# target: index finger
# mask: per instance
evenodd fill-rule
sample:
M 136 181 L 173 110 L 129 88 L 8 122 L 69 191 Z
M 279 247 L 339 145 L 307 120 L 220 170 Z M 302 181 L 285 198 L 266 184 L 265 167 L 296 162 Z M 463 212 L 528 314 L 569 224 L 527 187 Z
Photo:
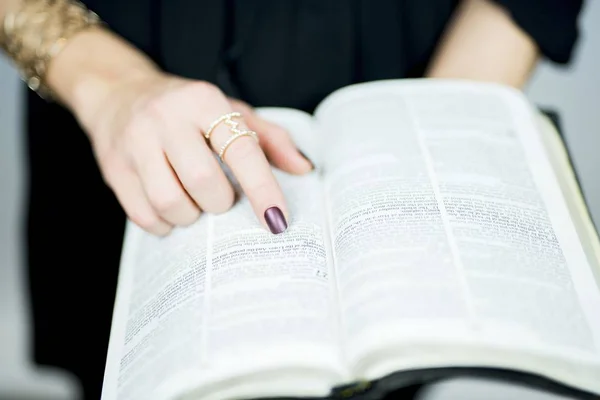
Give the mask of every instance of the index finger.
M 283 193 L 273 173 L 271 166 L 257 141 L 251 136 L 240 136 L 231 142 L 223 156 L 223 160 L 231 170 L 251 204 L 260 221 L 269 228 L 272 233 L 277 234 L 284 232 L 287 228 L 287 218 L 288 212 Z M 224 95 L 219 91 L 218 95 L 210 96 L 210 101 L 203 104 L 202 115 L 197 118 L 203 132 L 207 132 L 215 122 L 225 115 L 233 112 L 232 108 Z M 210 145 L 217 153 L 234 133 L 231 126 L 222 122 L 212 128 L 209 139 Z M 243 116 L 232 120 L 239 124 L 236 128 L 241 131 L 247 131 L 248 129 L 243 120 Z
M 262 216 L 262 220 L 274 234 L 281 233 L 287 229 L 287 208 L 283 193 L 272 171 L 271 166 L 258 142 L 249 136 L 241 136 L 233 142 L 224 154 L 223 161 L 229 166 L 252 205 L 256 214 Z M 214 138 L 215 142 L 220 143 L 222 139 Z M 240 129 L 247 129 L 242 125 Z M 220 148 L 218 144 L 216 148 Z

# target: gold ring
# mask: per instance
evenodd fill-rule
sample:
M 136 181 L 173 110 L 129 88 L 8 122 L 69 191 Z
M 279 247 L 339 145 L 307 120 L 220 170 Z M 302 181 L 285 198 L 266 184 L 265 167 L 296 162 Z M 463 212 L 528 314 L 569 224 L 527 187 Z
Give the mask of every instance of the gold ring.
M 253 137 L 258 143 L 259 140 L 257 135 L 256 132 L 247 130 L 237 130 L 236 128 L 236 132 L 231 136 L 229 138 L 223 145 L 220 150 L 218 155 L 221 161 L 224 162 L 224 157 L 225 153 L 228 148 L 233 142 L 241 137 L 245 136 L 249 136 Z
M 212 123 L 204 135 L 206 140 L 210 140 L 210 136 L 215 128 L 222 122 L 229 126 L 232 131 L 236 130 L 239 123 L 234 121 L 233 118 L 240 118 L 243 116 L 238 112 L 231 112 L 221 116 Z

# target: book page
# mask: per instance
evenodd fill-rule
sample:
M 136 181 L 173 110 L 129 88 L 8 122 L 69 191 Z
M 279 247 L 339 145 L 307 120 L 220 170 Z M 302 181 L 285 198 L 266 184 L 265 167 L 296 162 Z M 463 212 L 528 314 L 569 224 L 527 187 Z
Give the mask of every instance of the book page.
M 177 229 L 165 238 L 152 237 L 131 224 L 126 242 L 107 366 L 103 399 L 160 399 L 186 395 L 220 399 L 226 396 L 254 398 L 285 392 L 309 396 L 326 395 L 332 386 L 342 380 L 345 369 L 341 364 L 334 286 L 330 279 L 331 263 L 327 255 L 320 181 L 316 172 L 303 176 L 292 176 L 276 170 L 277 178 L 286 196 L 290 213 L 289 228 L 284 234 L 274 235 L 259 223 L 244 195 L 229 212 L 219 215 L 204 215 L 193 226 Z M 283 110 L 278 116 L 297 130 L 309 129 Z
M 320 199 L 320 183 L 316 173 L 299 178 L 278 172 L 277 177 L 286 197 L 290 210 L 289 227 L 284 234 L 274 235 L 258 224 L 247 199 L 243 197 L 236 206 L 225 214 L 213 217 L 208 258 L 210 272 L 208 278 L 209 292 L 207 342 L 208 357 L 221 362 L 249 362 L 254 368 L 257 361 L 269 363 L 289 355 L 301 359 L 322 359 L 324 355 L 331 355 L 336 348 L 336 324 L 335 305 L 329 277 L 329 269 L 323 225 L 322 203 Z M 308 356 L 307 352 L 316 350 L 313 346 L 318 346 L 318 353 Z
M 597 286 L 600 287 L 600 241 L 599 234 L 590 214 L 583 194 L 571 165 L 571 161 L 566 147 L 559 133 L 556 128 L 548 117 L 544 115 L 540 115 L 540 129 L 547 134 L 542 135 L 544 144 L 550 155 L 550 161 L 552 164 L 566 201 L 569 209 L 569 213 L 577 231 L 578 235 L 596 279 Z
M 394 344 L 446 344 L 480 346 L 569 359 L 582 368 L 568 378 L 587 382 L 600 371 L 600 294 L 539 136 L 532 113 L 522 98 L 509 90 L 494 86 L 439 81 L 435 82 L 375 83 L 339 91 L 316 110 L 321 131 L 327 132 L 326 190 L 348 356 L 357 362 L 376 353 L 389 353 Z
M 128 223 L 121 267 L 103 388 L 103 399 L 127 399 L 150 398 L 160 385 L 171 377 L 188 370 L 202 370 L 206 364 L 201 344 L 205 321 L 202 311 L 206 303 L 206 256 L 208 233 L 208 218 L 202 218 L 194 225 L 185 229 L 175 230 L 169 237 L 161 238 L 149 235 L 133 224 Z

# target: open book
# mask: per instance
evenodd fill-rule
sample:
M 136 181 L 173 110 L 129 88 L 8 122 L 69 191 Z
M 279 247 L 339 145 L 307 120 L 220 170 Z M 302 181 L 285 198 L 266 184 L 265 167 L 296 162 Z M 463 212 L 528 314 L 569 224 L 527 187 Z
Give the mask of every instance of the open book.
M 311 116 L 295 110 L 270 108 L 258 110 L 267 118 L 287 127 L 318 168 L 307 176 L 293 176 L 275 171 L 287 198 L 291 216 L 287 232 L 274 236 L 261 226 L 244 197 L 227 214 L 202 216 L 193 226 L 176 230 L 165 239 L 151 236 L 130 223 L 127 227 L 103 390 L 103 400 L 150 399 L 242 399 L 246 398 L 351 396 L 354 392 L 389 389 L 450 371 L 502 371 L 586 396 L 600 395 L 600 246 L 562 143 L 553 126 L 536 111 L 519 91 L 492 84 L 444 80 L 401 80 L 359 84 L 333 92 Z

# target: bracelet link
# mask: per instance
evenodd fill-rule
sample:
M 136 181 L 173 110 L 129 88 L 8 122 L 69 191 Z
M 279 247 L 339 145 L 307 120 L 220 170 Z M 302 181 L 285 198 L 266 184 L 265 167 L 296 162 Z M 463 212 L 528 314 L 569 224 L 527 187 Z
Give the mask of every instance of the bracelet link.
M 22 80 L 26 82 L 29 88 L 46 100 L 51 100 L 55 98 L 52 92 L 45 82 L 46 75 L 50 61 L 62 50 L 74 35 L 90 27 L 102 24 L 99 16 L 77 0 L 21 0 L 21 6 L 17 11 L 7 14 L 0 30 L 0 46 L 12 60 L 19 71 Z

